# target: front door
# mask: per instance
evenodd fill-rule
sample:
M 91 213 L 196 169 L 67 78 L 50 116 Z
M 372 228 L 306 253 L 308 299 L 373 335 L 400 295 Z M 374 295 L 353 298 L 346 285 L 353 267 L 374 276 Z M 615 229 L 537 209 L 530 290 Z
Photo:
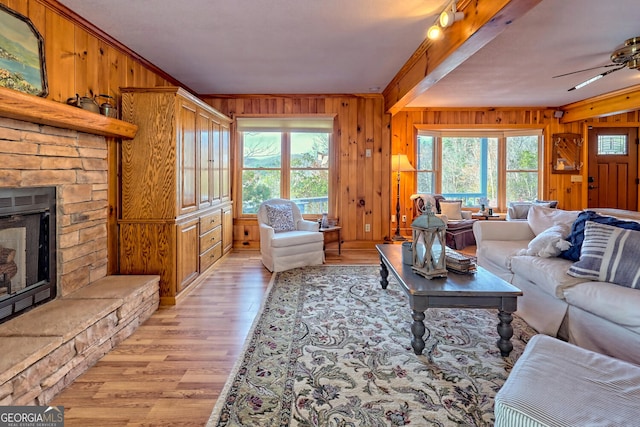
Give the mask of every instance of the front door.
M 592 208 L 601 207 L 637 210 L 638 176 L 638 147 L 637 143 L 638 129 L 634 128 L 619 127 L 609 128 L 591 127 L 588 132 L 589 140 L 588 152 L 589 156 L 588 197 L 588 207 Z

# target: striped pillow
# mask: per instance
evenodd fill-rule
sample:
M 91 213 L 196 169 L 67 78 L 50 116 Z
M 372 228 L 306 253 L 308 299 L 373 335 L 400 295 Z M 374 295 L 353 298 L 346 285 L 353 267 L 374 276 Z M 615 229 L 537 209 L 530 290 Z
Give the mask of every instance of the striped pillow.
M 640 256 L 640 231 L 629 230 L 621 228 L 598 223 L 587 220 L 584 235 L 584 240 L 580 253 L 580 259 L 569 268 L 568 274 L 575 277 L 608 282 L 632 288 L 640 288 L 640 267 L 638 263 Z

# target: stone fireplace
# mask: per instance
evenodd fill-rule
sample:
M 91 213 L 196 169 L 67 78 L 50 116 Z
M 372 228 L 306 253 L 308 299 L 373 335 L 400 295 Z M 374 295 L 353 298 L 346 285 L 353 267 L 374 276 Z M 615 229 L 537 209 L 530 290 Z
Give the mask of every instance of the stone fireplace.
M 108 227 L 109 209 L 108 144 L 118 144 L 117 138 L 132 138 L 137 129 L 134 125 L 52 101 L 0 88 L 0 303 L 0 340 L 3 350 L 0 354 L 0 405 L 45 405 L 61 390 L 128 336 L 157 309 L 159 301 L 159 276 L 108 275 Z
M 17 316 L 24 311 L 54 299 L 56 295 L 56 264 L 55 260 L 56 236 L 56 222 L 55 187 L 34 187 L 32 188 L 8 189 L 0 188 L 0 323 Z
M 107 275 L 107 148 L 106 137 L 11 119 L 0 118 L 0 190 L 15 189 L 22 192 L 27 188 L 54 187 L 56 210 L 53 214 L 56 219 L 54 241 L 58 243 L 53 259 L 58 263 L 51 269 L 58 275 L 52 279 L 58 288 L 54 290 L 61 297 Z

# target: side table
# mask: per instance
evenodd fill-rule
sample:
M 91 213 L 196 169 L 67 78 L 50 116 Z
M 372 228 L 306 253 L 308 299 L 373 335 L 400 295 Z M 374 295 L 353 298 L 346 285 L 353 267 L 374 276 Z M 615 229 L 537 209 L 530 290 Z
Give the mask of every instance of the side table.
M 325 250 L 328 243 L 337 242 L 338 244 L 338 254 L 341 255 L 341 245 L 342 241 L 341 236 L 341 228 L 343 227 L 337 226 L 331 226 L 333 227 L 322 228 L 322 227 L 318 230 L 323 233 L 324 239 L 324 248 Z
M 500 219 L 501 217 L 501 215 L 497 214 L 491 214 L 493 215 L 485 214 L 473 213 L 472 216 L 473 219 L 482 219 L 486 220 L 495 219 Z

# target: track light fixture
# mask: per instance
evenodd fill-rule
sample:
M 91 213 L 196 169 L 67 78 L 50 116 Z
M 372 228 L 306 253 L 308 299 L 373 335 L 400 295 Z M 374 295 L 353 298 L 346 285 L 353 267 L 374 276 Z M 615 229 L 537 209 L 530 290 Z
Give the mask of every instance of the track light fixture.
M 427 36 L 430 40 L 438 40 L 442 38 L 443 36 L 443 32 L 441 28 L 436 24 L 434 24 L 428 29 Z
M 430 40 L 438 40 L 442 38 L 444 34 L 442 29 L 451 26 L 455 22 L 462 20 L 464 17 L 464 12 L 457 12 L 457 1 L 453 1 L 450 8 L 445 9 L 439 16 L 438 20 L 428 29 L 427 36 Z
M 446 28 L 450 26 L 455 22 L 462 20 L 464 17 L 464 12 L 456 12 L 456 3 L 454 2 L 452 6 L 452 10 L 447 11 L 443 11 L 440 15 L 439 21 L 442 28 Z

